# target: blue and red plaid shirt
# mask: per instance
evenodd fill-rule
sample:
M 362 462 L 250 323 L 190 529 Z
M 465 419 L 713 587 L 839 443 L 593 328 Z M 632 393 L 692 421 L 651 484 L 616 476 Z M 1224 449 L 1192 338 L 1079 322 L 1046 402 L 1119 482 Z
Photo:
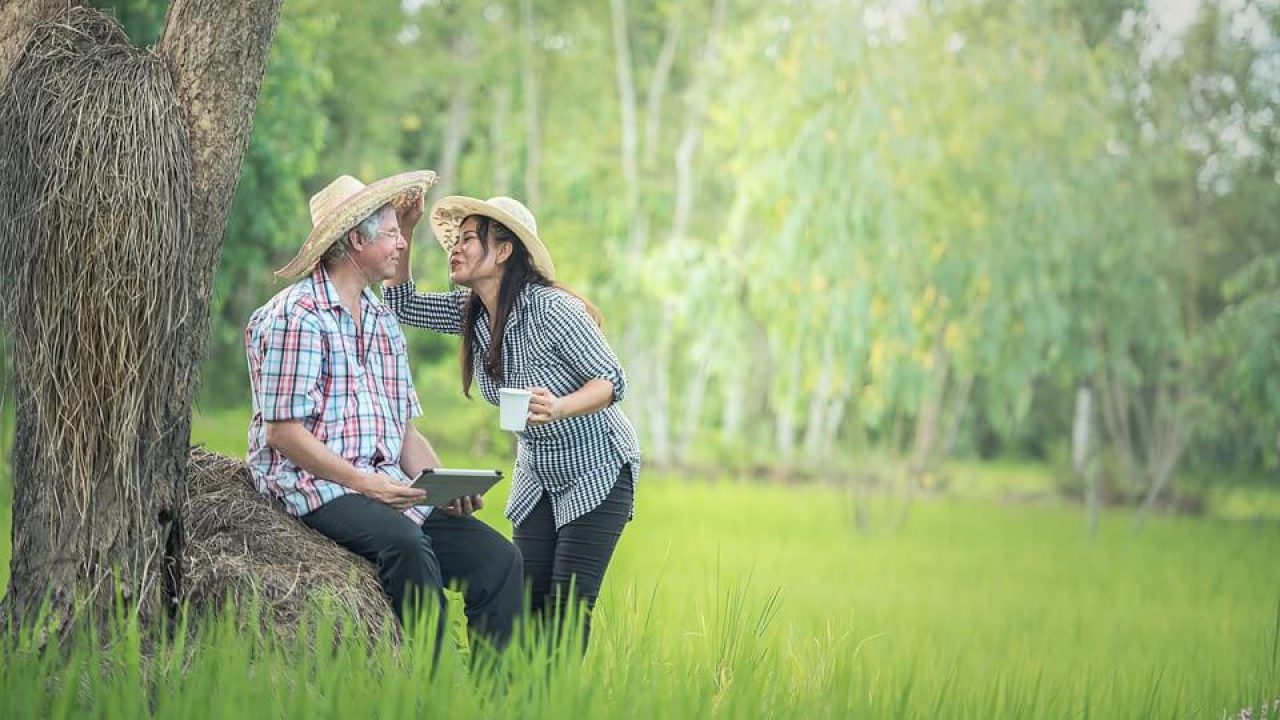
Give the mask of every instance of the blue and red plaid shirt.
M 312 475 L 266 444 L 266 422 L 296 420 L 334 452 L 362 471 L 381 473 L 402 485 L 411 482 L 399 465 L 406 426 L 422 412 L 408 365 L 404 338 L 393 312 L 366 287 L 361 295 L 361 334 L 357 337 L 356 326 L 322 265 L 314 273 L 282 291 L 253 313 L 246 328 L 245 340 L 253 399 L 253 413 L 248 432 L 248 463 L 259 492 L 281 500 L 289 513 L 300 517 L 343 495 L 357 491 Z M 404 510 L 405 515 L 420 524 L 431 509 L 428 505 Z

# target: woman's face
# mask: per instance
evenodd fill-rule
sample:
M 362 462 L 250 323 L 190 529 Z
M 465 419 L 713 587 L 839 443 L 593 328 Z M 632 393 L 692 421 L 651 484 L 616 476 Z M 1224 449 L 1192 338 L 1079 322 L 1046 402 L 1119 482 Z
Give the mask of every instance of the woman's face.
M 503 270 L 500 260 L 505 260 L 510 251 L 503 247 L 506 243 L 493 243 L 487 249 L 482 242 L 478 230 L 478 219 L 472 216 L 465 219 L 461 225 L 459 240 L 449 253 L 449 274 L 451 282 L 463 287 L 474 287 L 477 283 L 500 280 Z

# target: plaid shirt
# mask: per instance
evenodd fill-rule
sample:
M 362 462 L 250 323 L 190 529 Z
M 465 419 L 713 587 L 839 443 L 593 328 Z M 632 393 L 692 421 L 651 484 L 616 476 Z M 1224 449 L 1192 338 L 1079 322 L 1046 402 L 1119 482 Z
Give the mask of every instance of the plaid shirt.
M 482 364 L 491 344 L 488 315 L 482 311 L 477 322 L 473 373 L 484 399 L 498 405 L 500 387 L 542 386 L 561 397 L 577 391 L 590 379 L 602 378 L 614 385 L 613 404 L 599 411 L 528 428 L 518 434 L 516 465 L 505 515 L 516 525 L 521 525 L 545 492 L 550 499 L 557 529 L 599 506 L 611 491 L 623 465 L 629 465 L 632 481 L 638 482 L 641 459 L 636 433 L 618 405 L 626 391 L 625 374 L 616 356 L 580 301 L 560 289 L 528 284 L 517 300 L 504 331 L 504 380 L 496 382 L 483 371 Z M 384 298 L 404 324 L 455 334 L 461 333 L 462 311 L 470 290 L 418 294 L 410 282 L 384 290 Z
M 245 340 L 253 399 L 253 413 L 248 432 L 248 462 L 259 492 L 280 499 L 289 513 L 300 517 L 343 495 L 357 491 L 310 474 L 266 444 L 265 422 L 297 420 L 330 449 L 361 470 L 380 473 L 403 485 L 411 482 L 399 465 L 406 426 L 421 410 L 407 361 L 404 338 L 392 312 L 366 287 L 361 294 L 361 336 L 322 265 L 309 276 L 286 288 L 253 313 L 246 328 Z M 420 525 L 431 507 L 421 506 L 403 512 Z

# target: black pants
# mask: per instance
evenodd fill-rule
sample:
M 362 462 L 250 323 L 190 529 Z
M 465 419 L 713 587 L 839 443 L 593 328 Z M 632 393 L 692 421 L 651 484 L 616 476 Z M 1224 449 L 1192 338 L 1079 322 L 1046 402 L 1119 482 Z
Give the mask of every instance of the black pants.
M 422 600 L 433 595 L 441 610 L 436 630 L 437 650 L 444 636 L 446 622 L 444 587 L 457 580 L 462 586 L 469 630 L 501 650 L 508 644 L 522 603 L 522 563 L 519 551 L 495 530 L 474 517 L 451 517 L 438 510 L 430 514 L 421 528 L 394 508 L 362 495 L 348 494 L 331 501 L 301 518 L 306 524 L 376 564 L 380 582 L 402 624 L 414 616 Z
M 544 495 L 522 524 L 514 529 L 513 538 L 524 559 L 525 576 L 530 588 L 531 609 L 536 616 L 549 613 L 558 627 L 569 607 L 571 581 L 575 598 L 584 604 L 582 647 L 586 647 L 590 631 L 590 618 L 608 565 L 629 515 L 634 493 L 634 484 L 629 465 L 624 465 L 613 488 L 601 505 L 557 530 L 548 496 Z

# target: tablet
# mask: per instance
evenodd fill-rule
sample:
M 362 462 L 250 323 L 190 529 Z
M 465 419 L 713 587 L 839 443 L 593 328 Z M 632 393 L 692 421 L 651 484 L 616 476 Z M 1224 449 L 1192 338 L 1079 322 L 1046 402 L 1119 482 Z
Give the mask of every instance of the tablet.
M 482 495 L 502 478 L 502 472 L 498 470 L 486 470 L 439 468 L 426 468 L 415 479 L 412 486 L 427 491 L 427 503 L 440 507 L 446 506 L 459 497 L 471 495 Z

